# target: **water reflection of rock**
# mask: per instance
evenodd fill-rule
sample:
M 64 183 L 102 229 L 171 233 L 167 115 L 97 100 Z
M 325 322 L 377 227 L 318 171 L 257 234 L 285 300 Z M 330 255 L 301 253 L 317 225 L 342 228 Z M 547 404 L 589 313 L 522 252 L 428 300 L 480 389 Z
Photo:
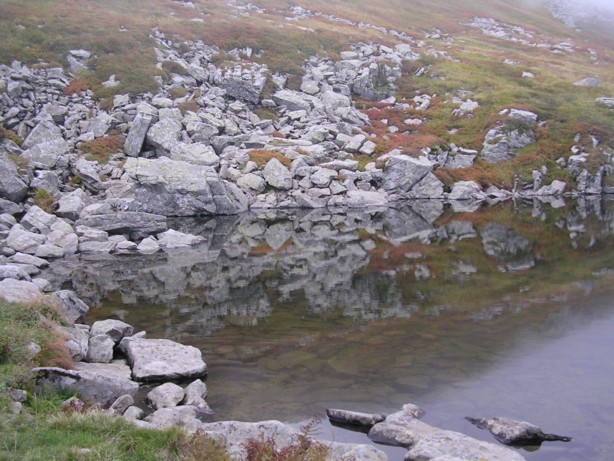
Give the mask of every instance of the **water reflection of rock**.
M 81 298 L 93 305 L 99 305 L 102 300 L 120 298 L 124 305 L 166 305 L 174 312 L 167 322 L 181 322 L 169 328 L 175 332 L 197 327 L 203 333 L 221 328 L 223 318 L 232 317 L 236 322 L 248 325 L 270 315 L 274 304 L 293 300 L 299 292 L 312 312 L 319 313 L 341 309 L 344 315 L 365 320 L 390 317 L 406 317 L 419 308 L 422 295 L 418 286 L 411 303 L 402 300 L 403 284 L 408 283 L 398 274 L 412 272 L 415 282 L 441 276 L 454 283 L 465 283 L 482 270 L 467 261 L 468 255 L 449 252 L 445 274 L 435 275 L 420 253 L 405 255 L 407 262 L 384 270 L 367 270 L 375 250 L 384 242 L 394 246 L 407 242 L 417 242 L 421 245 L 453 245 L 459 241 L 480 239 L 484 252 L 496 261 L 500 271 L 529 271 L 538 261 L 534 241 L 509 225 L 491 223 L 476 227 L 471 221 L 453 218 L 440 225 L 434 224 L 446 213 L 441 202 L 425 201 L 395 209 L 333 213 L 328 211 L 270 212 L 229 217 L 217 217 L 208 221 L 182 220 L 173 224 L 177 230 L 204 236 L 207 242 L 199 247 L 146 256 L 82 256 L 80 260 L 64 261 L 53 265 L 46 275 L 56 286 L 70 284 Z M 599 201 L 583 201 L 561 213 L 556 225 L 569 230 L 572 243 L 586 232 L 584 221 L 589 215 L 596 215 L 610 234 L 614 228 L 614 212 Z M 533 219 L 540 220 L 553 210 L 536 200 L 533 209 Z

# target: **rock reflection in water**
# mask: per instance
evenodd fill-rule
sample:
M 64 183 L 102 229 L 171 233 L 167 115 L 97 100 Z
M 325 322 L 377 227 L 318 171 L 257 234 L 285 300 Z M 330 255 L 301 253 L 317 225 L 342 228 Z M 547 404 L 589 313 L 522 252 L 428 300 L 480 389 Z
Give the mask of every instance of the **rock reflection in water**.
M 116 316 L 148 331 L 151 337 L 167 337 L 202 348 L 211 373 L 208 380 L 210 401 L 220 419 L 260 420 L 269 418 L 296 421 L 322 413 L 326 407 L 343 407 L 372 412 L 390 411 L 411 400 L 419 403 L 429 395 L 460 390 L 503 361 L 523 340 L 527 327 L 551 331 L 561 318 L 575 318 L 571 303 L 580 296 L 607 291 L 613 276 L 614 202 L 582 201 L 558 209 L 538 201 L 529 204 L 507 203 L 460 215 L 439 202 L 419 202 L 402 208 L 336 213 L 323 210 L 296 213 L 276 212 L 217 218 L 206 221 L 182 220 L 173 224 L 177 230 L 205 236 L 207 243 L 198 247 L 147 256 L 124 256 L 68 261 L 53 266 L 45 276 L 58 285 L 68 285 L 95 307 L 93 318 Z

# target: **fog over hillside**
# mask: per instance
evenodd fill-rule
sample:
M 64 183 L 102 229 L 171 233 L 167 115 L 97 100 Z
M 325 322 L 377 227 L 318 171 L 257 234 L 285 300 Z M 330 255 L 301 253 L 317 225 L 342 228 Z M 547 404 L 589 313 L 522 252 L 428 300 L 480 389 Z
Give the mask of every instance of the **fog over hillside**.
M 603 23 L 608 22 L 608 26 L 606 30 L 610 29 L 609 23 L 614 17 L 614 1 L 610 0 L 551 0 L 549 7 L 553 15 L 571 27 L 577 27 L 582 23 Z

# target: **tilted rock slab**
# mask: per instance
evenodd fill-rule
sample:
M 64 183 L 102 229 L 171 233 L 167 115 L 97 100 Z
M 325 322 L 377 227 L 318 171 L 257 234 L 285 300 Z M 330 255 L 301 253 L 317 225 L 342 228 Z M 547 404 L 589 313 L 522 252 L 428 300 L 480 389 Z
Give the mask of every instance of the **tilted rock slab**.
M 532 445 L 539 444 L 544 441 L 562 441 L 567 442 L 571 441 L 571 437 L 544 433 L 540 427 L 525 421 L 520 421 L 503 417 L 496 417 L 488 419 L 466 417 L 466 419 L 480 429 L 486 429 L 500 442 L 507 445 Z
M 196 378 L 204 376 L 208 370 L 202 358 L 202 354 L 200 350 L 194 347 L 180 344 L 170 340 L 162 339 L 124 338 L 120 344 L 120 350 L 126 355 L 131 366 L 133 379 L 140 381 L 150 381 L 171 380 L 187 378 Z

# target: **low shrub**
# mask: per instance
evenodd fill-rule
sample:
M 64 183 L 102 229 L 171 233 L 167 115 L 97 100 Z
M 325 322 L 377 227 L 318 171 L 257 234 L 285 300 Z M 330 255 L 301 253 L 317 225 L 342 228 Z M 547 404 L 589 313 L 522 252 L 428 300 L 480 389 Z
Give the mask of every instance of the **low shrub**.
M 57 202 L 56 198 L 51 195 L 47 190 L 43 189 L 35 189 L 33 196 L 33 203 L 44 211 L 48 213 L 53 213 L 56 208 Z
M 259 167 L 265 166 L 271 158 L 276 158 L 281 163 L 288 168 L 291 166 L 291 160 L 278 152 L 268 150 L 260 149 L 249 150 L 248 154 L 251 160 L 255 162 Z
M 119 134 L 112 134 L 83 143 L 79 147 L 81 151 L 86 154 L 86 159 L 95 161 L 102 165 L 107 163 L 112 155 L 122 151 L 125 140 L 124 136 Z

